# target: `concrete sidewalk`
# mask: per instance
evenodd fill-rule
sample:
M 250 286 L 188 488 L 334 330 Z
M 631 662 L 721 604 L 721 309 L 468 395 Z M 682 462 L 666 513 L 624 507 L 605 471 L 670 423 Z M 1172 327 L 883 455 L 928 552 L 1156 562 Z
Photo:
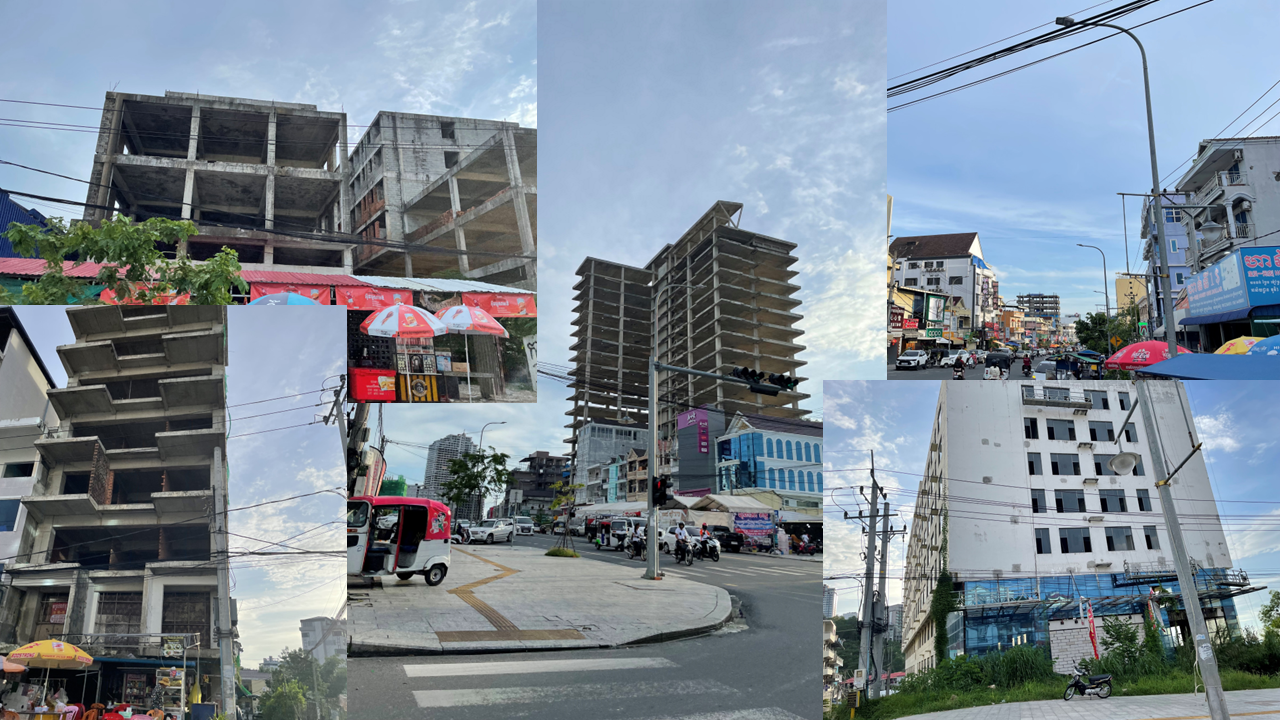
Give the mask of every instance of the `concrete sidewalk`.
M 1091 697 L 1077 697 L 1069 701 L 1055 700 L 998 704 L 909 716 L 913 720 L 1197 720 L 1210 717 L 1203 693 L 1198 697 L 1188 693 L 1175 695 L 1155 695 L 1126 697 L 1116 696 L 1106 699 Z M 1229 710 L 1233 717 L 1245 716 L 1280 717 L 1280 689 L 1232 691 L 1225 693 Z
M 732 611 L 731 599 L 725 589 L 671 577 L 658 581 L 642 580 L 643 564 L 621 566 L 587 559 L 546 557 L 544 549 L 503 544 L 453 548 L 451 568 L 443 584 L 430 588 L 419 575 L 408 582 L 386 577 L 368 587 L 353 580 L 348 589 L 348 626 L 351 655 L 446 654 L 603 647 L 667 640 L 708 632 L 729 621 Z

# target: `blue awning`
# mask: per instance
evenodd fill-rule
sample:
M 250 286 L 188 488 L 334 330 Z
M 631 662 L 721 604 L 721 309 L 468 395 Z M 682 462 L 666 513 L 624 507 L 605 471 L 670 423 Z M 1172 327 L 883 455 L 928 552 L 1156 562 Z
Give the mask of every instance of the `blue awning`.
M 1202 316 L 1183 318 L 1178 324 L 1183 325 L 1205 325 L 1236 320 L 1248 317 L 1271 316 L 1280 316 L 1280 304 L 1272 304 Z
M 1280 380 L 1280 359 L 1263 355 L 1178 354 L 1178 356 L 1144 368 L 1140 373 L 1164 377 L 1188 380 Z

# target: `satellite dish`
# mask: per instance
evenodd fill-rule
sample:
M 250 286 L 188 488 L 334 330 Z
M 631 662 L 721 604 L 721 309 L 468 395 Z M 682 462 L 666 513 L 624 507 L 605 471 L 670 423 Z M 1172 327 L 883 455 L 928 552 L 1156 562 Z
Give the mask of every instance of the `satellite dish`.
M 1108 461 L 1108 467 L 1114 472 L 1119 475 L 1126 475 L 1130 473 L 1137 464 L 1140 458 L 1136 453 L 1126 451 L 1118 454 Z

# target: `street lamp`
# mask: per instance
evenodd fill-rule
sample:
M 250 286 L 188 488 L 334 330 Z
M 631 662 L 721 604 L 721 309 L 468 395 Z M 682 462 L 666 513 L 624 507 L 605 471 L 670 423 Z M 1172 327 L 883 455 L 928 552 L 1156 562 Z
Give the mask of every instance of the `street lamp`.
M 1162 303 L 1167 324 L 1172 324 L 1174 313 L 1169 274 L 1168 249 L 1165 245 L 1166 235 L 1164 216 L 1160 202 L 1160 184 L 1156 150 L 1148 68 L 1145 50 L 1140 41 L 1128 30 L 1122 27 L 1105 23 L 1081 22 L 1069 17 L 1058 17 L 1055 21 L 1059 26 L 1068 27 L 1083 25 L 1110 28 L 1125 33 L 1138 45 L 1142 59 L 1152 179 L 1152 192 L 1153 200 L 1151 207 L 1156 219 L 1160 263 L 1163 270 L 1161 281 L 1163 289 Z M 1166 336 L 1168 341 L 1170 357 L 1176 357 L 1178 352 L 1175 332 L 1167 329 Z
M 1077 243 L 1077 246 L 1093 248 L 1099 251 L 1102 256 L 1104 273 L 1104 290 L 1103 292 L 1107 318 L 1110 317 L 1109 297 L 1108 278 L 1106 266 L 1105 252 L 1096 246 Z

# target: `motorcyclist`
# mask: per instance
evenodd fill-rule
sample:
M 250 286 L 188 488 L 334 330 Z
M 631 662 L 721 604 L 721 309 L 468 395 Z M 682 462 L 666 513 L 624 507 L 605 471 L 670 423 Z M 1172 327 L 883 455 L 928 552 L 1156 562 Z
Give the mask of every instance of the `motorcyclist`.
M 1024 372 L 1030 373 L 1032 363 L 1031 358 L 1028 354 L 1023 357 L 1023 364 L 1022 362 Z
M 633 529 L 633 531 L 630 539 L 633 549 L 637 555 L 641 554 L 643 550 L 645 541 L 645 528 L 637 524 Z
M 965 363 L 962 355 L 957 355 L 955 361 L 953 365 L 953 369 L 958 370 L 963 373 L 965 367 Z
M 681 552 L 690 552 L 689 543 L 690 535 L 686 529 L 684 522 L 679 522 L 677 529 L 673 533 L 676 539 L 677 557 L 680 557 Z

